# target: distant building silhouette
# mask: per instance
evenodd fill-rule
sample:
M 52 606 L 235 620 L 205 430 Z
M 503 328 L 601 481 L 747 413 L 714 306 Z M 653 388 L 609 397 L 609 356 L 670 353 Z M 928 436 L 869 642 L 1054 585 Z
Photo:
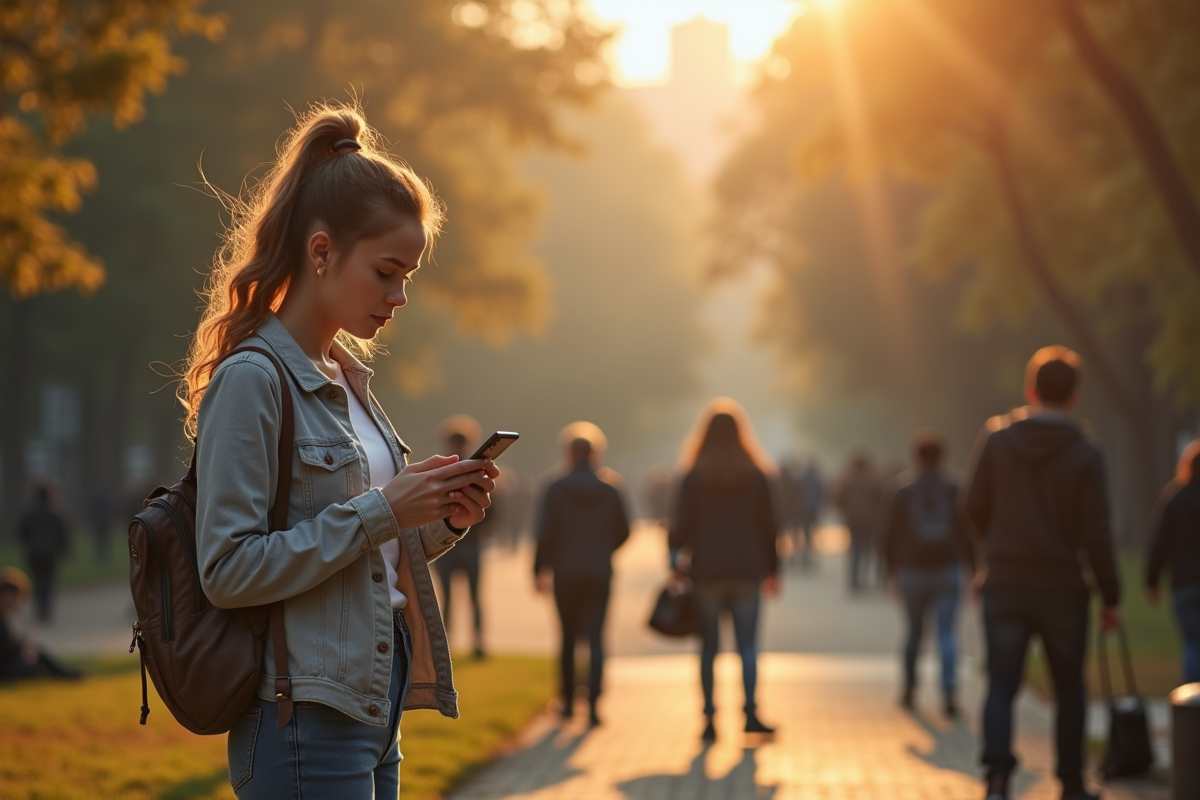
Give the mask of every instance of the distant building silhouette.
M 655 137 L 680 157 L 689 175 L 694 179 L 704 181 L 712 177 L 735 141 L 737 113 L 743 97 L 733 80 L 734 63 L 727 25 L 698 16 L 690 21 L 673 27 L 671 37 L 671 76 L 666 84 L 631 88 L 625 90 L 647 117 Z

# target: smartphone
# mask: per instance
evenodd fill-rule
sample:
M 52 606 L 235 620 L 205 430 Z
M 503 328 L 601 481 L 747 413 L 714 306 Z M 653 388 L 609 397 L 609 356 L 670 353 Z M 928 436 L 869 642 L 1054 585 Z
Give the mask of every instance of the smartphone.
M 520 437 L 517 432 L 497 431 L 490 435 L 486 441 L 470 456 L 471 460 L 484 458 L 494 460 L 500 455 L 514 442 Z

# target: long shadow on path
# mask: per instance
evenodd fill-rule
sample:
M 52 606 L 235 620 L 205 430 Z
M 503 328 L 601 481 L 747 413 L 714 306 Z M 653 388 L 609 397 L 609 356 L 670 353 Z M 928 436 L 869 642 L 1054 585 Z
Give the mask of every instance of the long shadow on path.
M 932 740 L 934 746 L 925 752 L 910 744 L 906 747 L 909 754 L 936 769 L 954 771 L 982 782 L 982 768 L 979 764 L 980 740 L 960 718 L 952 724 L 935 725 L 923 714 L 911 712 L 910 717 Z M 1037 777 L 1019 769 L 1013 777 L 1011 796 L 1018 798 L 1037 782 Z
M 616 787 L 632 800 L 701 800 L 705 798 L 730 798 L 734 800 L 774 800 L 778 787 L 758 785 L 757 778 L 756 748 L 743 748 L 741 760 L 723 777 L 714 779 L 706 776 L 706 763 L 710 748 L 706 745 L 697 754 L 684 774 L 668 774 L 650 775 L 623 782 Z

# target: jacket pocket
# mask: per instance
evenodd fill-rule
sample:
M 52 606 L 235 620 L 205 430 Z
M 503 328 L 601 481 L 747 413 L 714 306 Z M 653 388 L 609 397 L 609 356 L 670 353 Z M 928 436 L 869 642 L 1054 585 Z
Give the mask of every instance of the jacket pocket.
M 229 771 L 229 778 L 232 788 L 236 791 L 252 777 L 255 750 L 262 710 L 253 701 L 229 733 L 227 743 L 227 751 Z
M 324 440 L 317 442 L 297 443 L 296 448 L 300 461 L 306 511 L 310 519 L 330 505 L 345 502 L 362 492 L 363 472 L 360 457 L 353 441 L 346 438 L 338 440 Z

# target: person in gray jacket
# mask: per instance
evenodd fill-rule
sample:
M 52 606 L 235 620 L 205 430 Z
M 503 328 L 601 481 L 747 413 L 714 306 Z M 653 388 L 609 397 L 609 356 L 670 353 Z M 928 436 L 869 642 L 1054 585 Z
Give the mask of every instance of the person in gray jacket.
M 533 570 L 539 592 L 549 593 L 551 585 L 561 626 L 560 673 L 561 715 L 565 720 L 573 716 L 575 685 L 575 648 L 578 638 L 586 638 L 589 648 L 588 697 L 590 726 L 600 725 L 597 705 L 602 689 L 604 653 L 603 630 L 610 593 L 613 553 L 629 538 L 630 526 L 617 474 L 600 466 L 599 461 L 605 441 L 600 429 L 590 423 L 575 423 L 565 428 L 561 437 L 567 441 L 567 473 L 548 485 L 541 500 L 536 529 L 537 545 Z
M 181 396 L 197 439 L 197 557 L 203 591 L 214 605 L 228 609 L 282 602 L 291 698 L 275 692 L 276 664 L 268 641 L 258 694 L 228 735 L 229 778 L 239 800 L 396 797 L 399 790 L 398 730 L 402 709 L 432 708 L 454 718 L 458 712 L 446 639 L 427 563 L 449 549 L 484 515 L 498 470 L 489 462 L 437 456 L 415 464 L 368 387 L 372 373 L 352 352 L 368 355 L 375 335 L 407 301 L 405 290 L 441 220 L 441 209 L 419 177 L 376 146 L 377 137 L 352 107 L 322 107 L 305 114 L 280 151 L 279 160 L 238 215 L 210 280 L 207 308 L 192 343 Z M 285 371 L 295 420 L 291 458 L 279 464 L 284 389 L 270 358 L 258 352 L 228 353 L 248 345 L 273 354 Z M 292 473 L 286 529 L 270 531 L 269 517 L 279 470 Z

